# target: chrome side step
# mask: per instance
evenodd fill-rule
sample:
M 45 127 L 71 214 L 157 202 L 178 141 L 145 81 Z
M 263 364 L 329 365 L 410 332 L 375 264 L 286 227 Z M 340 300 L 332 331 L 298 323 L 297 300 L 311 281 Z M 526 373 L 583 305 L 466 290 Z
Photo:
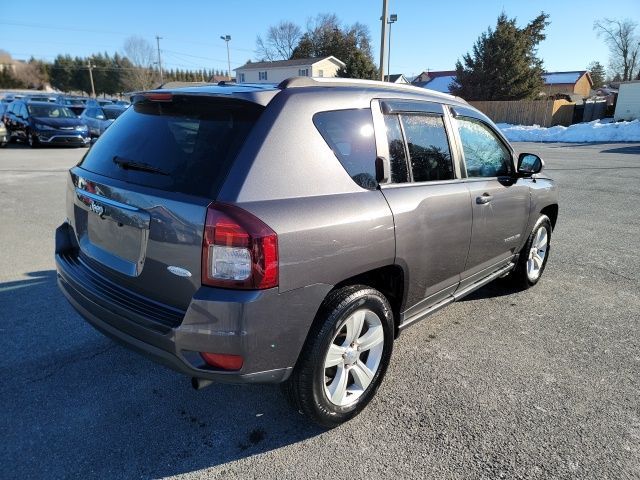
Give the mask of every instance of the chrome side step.
M 510 263 L 487 276 L 461 290 L 457 291 L 452 295 L 429 307 L 407 318 L 401 316 L 402 320 L 398 328 L 401 331 L 433 314 L 449 304 L 462 298 L 498 278 L 505 275 L 515 268 L 515 263 Z

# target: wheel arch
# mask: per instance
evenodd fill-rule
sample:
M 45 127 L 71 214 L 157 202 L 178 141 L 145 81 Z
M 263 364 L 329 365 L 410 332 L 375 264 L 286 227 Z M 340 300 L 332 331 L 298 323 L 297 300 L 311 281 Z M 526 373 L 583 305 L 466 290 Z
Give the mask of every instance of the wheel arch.
M 555 230 L 556 223 L 558 218 L 559 208 L 558 204 L 550 204 L 541 209 L 540 214 L 545 215 L 550 219 L 552 230 Z
M 335 285 L 332 291 L 346 286 L 355 285 L 365 285 L 381 292 L 388 300 L 392 308 L 394 319 L 394 334 L 396 338 L 399 332 L 398 328 L 400 317 L 400 313 L 403 308 L 406 294 L 405 283 L 405 273 L 402 267 L 396 264 L 392 264 L 364 272 L 345 279 Z

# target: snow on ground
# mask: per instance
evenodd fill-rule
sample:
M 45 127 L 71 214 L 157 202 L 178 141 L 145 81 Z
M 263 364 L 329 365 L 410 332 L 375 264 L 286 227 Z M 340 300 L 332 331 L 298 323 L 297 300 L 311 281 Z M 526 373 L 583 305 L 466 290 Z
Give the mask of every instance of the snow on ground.
M 532 126 L 514 125 L 502 123 L 497 125 L 509 141 L 530 142 L 562 142 L 575 143 L 598 142 L 640 142 L 640 120 L 634 120 L 630 122 L 613 122 L 607 119 L 585 123 L 575 124 L 568 127 L 558 126 L 546 128 L 536 125 Z

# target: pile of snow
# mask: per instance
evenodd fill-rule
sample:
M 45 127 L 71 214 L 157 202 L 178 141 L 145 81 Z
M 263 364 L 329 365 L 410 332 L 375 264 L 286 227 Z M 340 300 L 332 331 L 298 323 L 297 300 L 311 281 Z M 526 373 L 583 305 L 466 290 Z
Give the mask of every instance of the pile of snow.
M 532 126 L 514 125 L 502 123 L 497 125 L 509 141 L 517 142 L 562 142 L 575 143 L 598 142 L 640 142 L 640 120 L 635 120 L 628 122 L 618 122 L 614 123 L 609 120 L 597 120 L 592 122 L 575 124 L 568 127 L 558 126 L 546 128 L 536 125 Z

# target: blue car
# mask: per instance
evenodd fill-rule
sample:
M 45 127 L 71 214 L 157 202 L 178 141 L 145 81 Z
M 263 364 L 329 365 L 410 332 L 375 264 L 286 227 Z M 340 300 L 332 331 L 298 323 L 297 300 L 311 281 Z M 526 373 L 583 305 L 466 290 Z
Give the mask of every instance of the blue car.
M 42 145 L 88 146 L 91 141 L 86 123 L 65 106 L 44 102 L 26 102 L 19 100 L 9 104 L 3 118 L 10 140 L 20 140 L 35 148 Z

